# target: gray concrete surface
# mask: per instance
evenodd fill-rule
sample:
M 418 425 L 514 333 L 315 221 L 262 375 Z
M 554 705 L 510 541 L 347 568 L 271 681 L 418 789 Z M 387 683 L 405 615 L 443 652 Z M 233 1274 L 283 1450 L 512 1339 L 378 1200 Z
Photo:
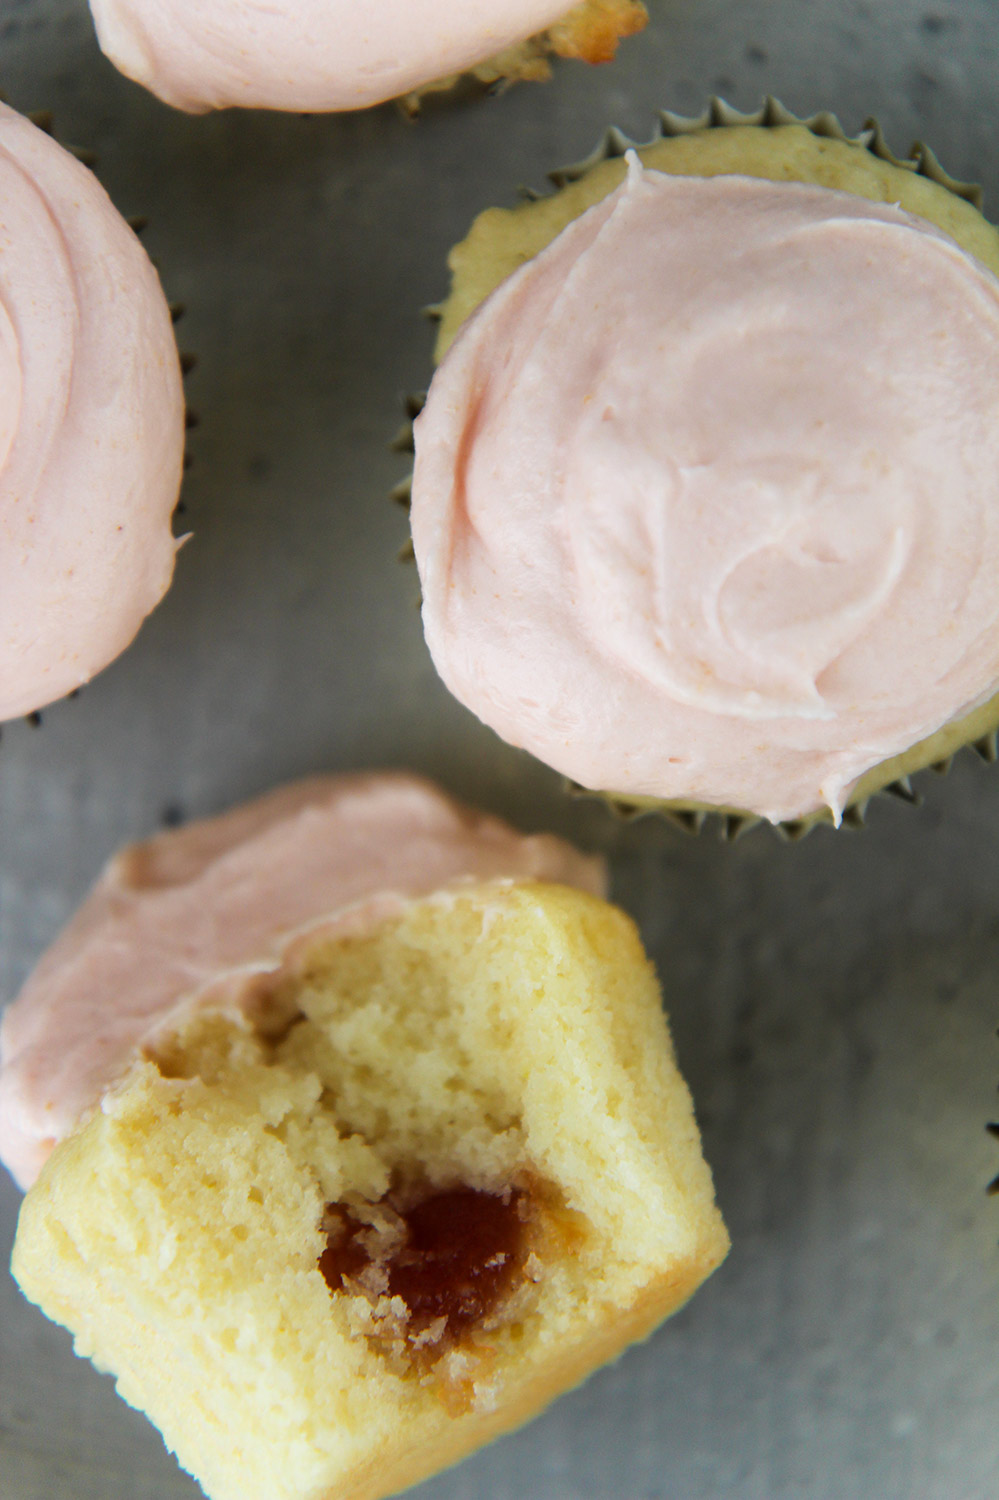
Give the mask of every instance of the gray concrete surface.
M 5 725 L 0 746 L 0 998 L 8 1000 L 115 846 L 174 817 L 206 814 L 285 778 L 317 769 L 409 764 L 522 825 L 557 829 L 612 855 L 617 896 L 638 919 L 658 965 L 734 1245 L 730 1260 L 674 1322 L 527 1428 L 422 1488 L 427 1500 L 719 1500 L 985 1500 L 999 1492 L 999 1206 L 984 1193 L 999 1157 L 983 1126 L 996 1110 L 999 923 L 999 771 L 964 755 L 947 778 L 920 777 L 920 808 L 881 800 L 861 833 L 820 832 L 792 847 L 760 829 L 731 847 L 650 820 L 620 826 L 600 806 L 566 800 L 555 777 L 494 740 L 436 683 L 418 628 L 415 574 L 395 561 L 406 519 L 382 498 L 403 469 L 388 447 L 403 392 L 426 384 L 431 337 L 417 310 L 444 291 L 444 255 L 475 212 L 586 153 L 608 122 L 644 136 L 659 106 L 695 113 L 712 91 L 748 110 L 770 91 L 800 113 L 831 107 L 851 130 L 876 113 L 897 150 L 924 136 L 954 175 L 979 179 L 999 213 L 999 7 L 991 0 L 652 0 L 653 25 L 604 70 L 561 65 L 552 84 L 430 112 L 414 126 L 389 107 L 346 118 L 176 115 L 115 74 L 98 51 L 79 0 L 0 0 L 0 88 L 18 109 L 52 108 L 61 137 L 96 149 L 99 174 L 122 211 L 149 216 L 146 240 L 171 296 L 187 303 L 179 341 L 200 358 L 188 392 L 201 424 L 192 434 L 183 524 L 192 530 L 173 590 L 130 651 L 77 698 L 44 712 L 42 726 Z M 189 1500 L 197 1493 L 147 1426 L 0 1277 L 0 1497 L 9 1500 Z M 18 1194 L 0 1180 L 0 1258 L 12 1240 Z

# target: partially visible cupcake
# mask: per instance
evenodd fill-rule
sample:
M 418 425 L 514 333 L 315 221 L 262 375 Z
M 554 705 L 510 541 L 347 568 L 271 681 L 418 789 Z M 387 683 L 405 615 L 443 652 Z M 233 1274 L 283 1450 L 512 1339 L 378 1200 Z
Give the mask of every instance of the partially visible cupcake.
M 640 0 L 518 0 L 306 0 L 286 0 L 264 7 L 241 0 L 90 0 L 101 47 L 118 68 L 170 104 L 193 113 L 236 105 L 294 111 L 338 111 L 364 108 L 401 96 L 412 106 L 422 91 L 448 87 L 469 72 L 484 82 L 547 77 L 551 54 L 599 62 L 613 58 L 618 40 L 640 29 L 648 18 Z
M 155 271 L 138 240 L 90 171 L 29 120 L 0 105 L 0 536 L 0 720 L 32 712 L 85 683 L 124 649 L 170 585 L 177 543 L 170 527 L 182 477 L 185 417 L 179 361 L 169 311 Z
M 145 1410 L 212 1500 L 374 1500 L 420 1480 L 527 1418 L 683 1305 L 728 1249 L 686 1087 L 676 1068 L 654 973 L 628 917 L 585 889 L 601 883 L 601 866 L 551 837 L 530 838 L 456 805 L 415 777 L 319 778 L 124 853 L 36 972 L 4 1030 L 5 1101 L 32 1105 L 5 1118 L 3 1158 L 30 1187 L 20 1215 L 11 1268 L 25 1293 L 74 1333 L 77 1351 L 115 1374 L 122 1397 Z
M 454 288 L 442 310 L 441 363 L 417 426 L 412 518 L 428 645 L 445 683 L 490 726 L 580 784 L 643 806 L 722 811 L 788 822 L 831 816 L 995 728 L 999 711 L 999 234 L 925 153 L 908 165 L 892 159 L 875 131 L 849 142 L 828 115 L 805 125 L 772 105 L 753 118 L 720 110 L 696 123 L 664 116 L 664 137 L 624 162 L 622 140 L 551 198 L 483 214 L 451 258 Z

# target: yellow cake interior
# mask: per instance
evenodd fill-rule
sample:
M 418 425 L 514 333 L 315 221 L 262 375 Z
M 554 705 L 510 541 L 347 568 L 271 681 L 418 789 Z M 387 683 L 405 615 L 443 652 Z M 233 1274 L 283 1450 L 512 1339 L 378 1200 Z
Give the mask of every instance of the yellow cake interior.
M 149 1054 L 50 1160 L 22 1208 L 12 1267 L 25 1293 L 74 1332 L 77 1350 L 116 1375 L 123 1398 L 146 1411 L 213 1500 L 370 1500 L 424 1477 L 525 1418 L 684 1303 L 728 1248 L 685 1086 L 676 1069 L 654 976 L 630 920 L 604 902 L 558 886 L 496 884 L 416 903 L 366 936 L 308 943 L 258 994 L 252 1017 L 203 1010 Z M 501 1278 L 491 1304 L 470 1321 L 417 1315 L 400 1293 L 407 1215 L 454 1203 L 485 1207 L 502 1232 L 484 1278 Z

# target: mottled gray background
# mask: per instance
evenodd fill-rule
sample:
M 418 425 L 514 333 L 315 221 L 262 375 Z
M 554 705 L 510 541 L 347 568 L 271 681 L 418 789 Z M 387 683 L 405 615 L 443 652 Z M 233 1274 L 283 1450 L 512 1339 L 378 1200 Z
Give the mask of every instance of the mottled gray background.
M 617 896 L 638 919 L 658 963 L 734 1246 L 727 1264 L 674 1322 L 529 1427 L 423 1487 L 425 1500 L 611 1500 L 985 1500 L 999 1489 L 999 1206 L 984 1193 L 999 1156 L 983 1127 L 996 1108 L 999 936 L 999 772 L 964 755 L 947 778 L 920 777 L 921 808 L 881 800 L 861 833 L 820 832 L 794 847 L 759 829 L 732 847 L 651 821 L 619 826 L 599 805 L 568 802 L 554 777 L 496 741 L 438 687 L 421 639 L 414 572 L 396 563 L 406 519 L 383 498 L 404 467 L 387 449 L 404 392 L 426 384 L 431 336 L 417 311 L 445 289 L 444 254 L 476 212 L 589 150 L 607 122 L 645 136 L 658 106 L 696 113 L 712 91 L 748 110 L 771 91 L 800 113 L 831 107 L 852 130 L 876 112 L 897 150 L 924 136 L 955 175 L 980 179 L 999 213 L 999 5 L 984 0 L 652 0 L 652 26 L 607 69 L 558 66 L 554 83 L 430 112 L 414 126 L 389 107 L 346 118 L 174 114 L 116 74 L 100 56 L 81 0 L 0 0 L 0 87 L 18 109 L 52 108 L 61 137 L 96 149 L 99 174 L 123 212 L 149 215 L 146 239 L 171 297 L 187 303 L 179 341 L 200 358 L 187 388 L 197 414 L 182 524 L 193 531 L 171 593 L 128 653 L 78 697 L 44 712 L 42 726 L 5 725 L 0 750 L 0 996 L 7 1000 L 117 844 L 316 769 L 409 764 L 525 827 L 551 827 L 612 855 Z M 10 1500 L 192 1500 L 196 1493 L 156 1437 L 4 1278 L 0 1287 L 0 1497 Z M 12 1239 L 18 1194 L 0 1180 L 0 1257 Z

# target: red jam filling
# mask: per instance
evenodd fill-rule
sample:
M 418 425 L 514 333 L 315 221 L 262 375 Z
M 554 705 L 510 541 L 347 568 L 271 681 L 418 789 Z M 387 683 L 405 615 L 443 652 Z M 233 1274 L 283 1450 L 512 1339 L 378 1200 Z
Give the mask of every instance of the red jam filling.
M 421 1356 L 436 1359 L 492 1315 L 523 1275 L 526 1257 L 524 1193 L 514 1188 L 498 1195 L 466 1186 L 431 1194 L 405 1207 L 388 1196 L 370 1217 L 343 1204 L 330 1206 L 328 1243 L 318 1264 L 332 1292 L 343 1291 L 401 1299 L 406 1308 L 405 1338 L 411 1345 L 430 1330 L 433 1348 L 421 1347 Z

